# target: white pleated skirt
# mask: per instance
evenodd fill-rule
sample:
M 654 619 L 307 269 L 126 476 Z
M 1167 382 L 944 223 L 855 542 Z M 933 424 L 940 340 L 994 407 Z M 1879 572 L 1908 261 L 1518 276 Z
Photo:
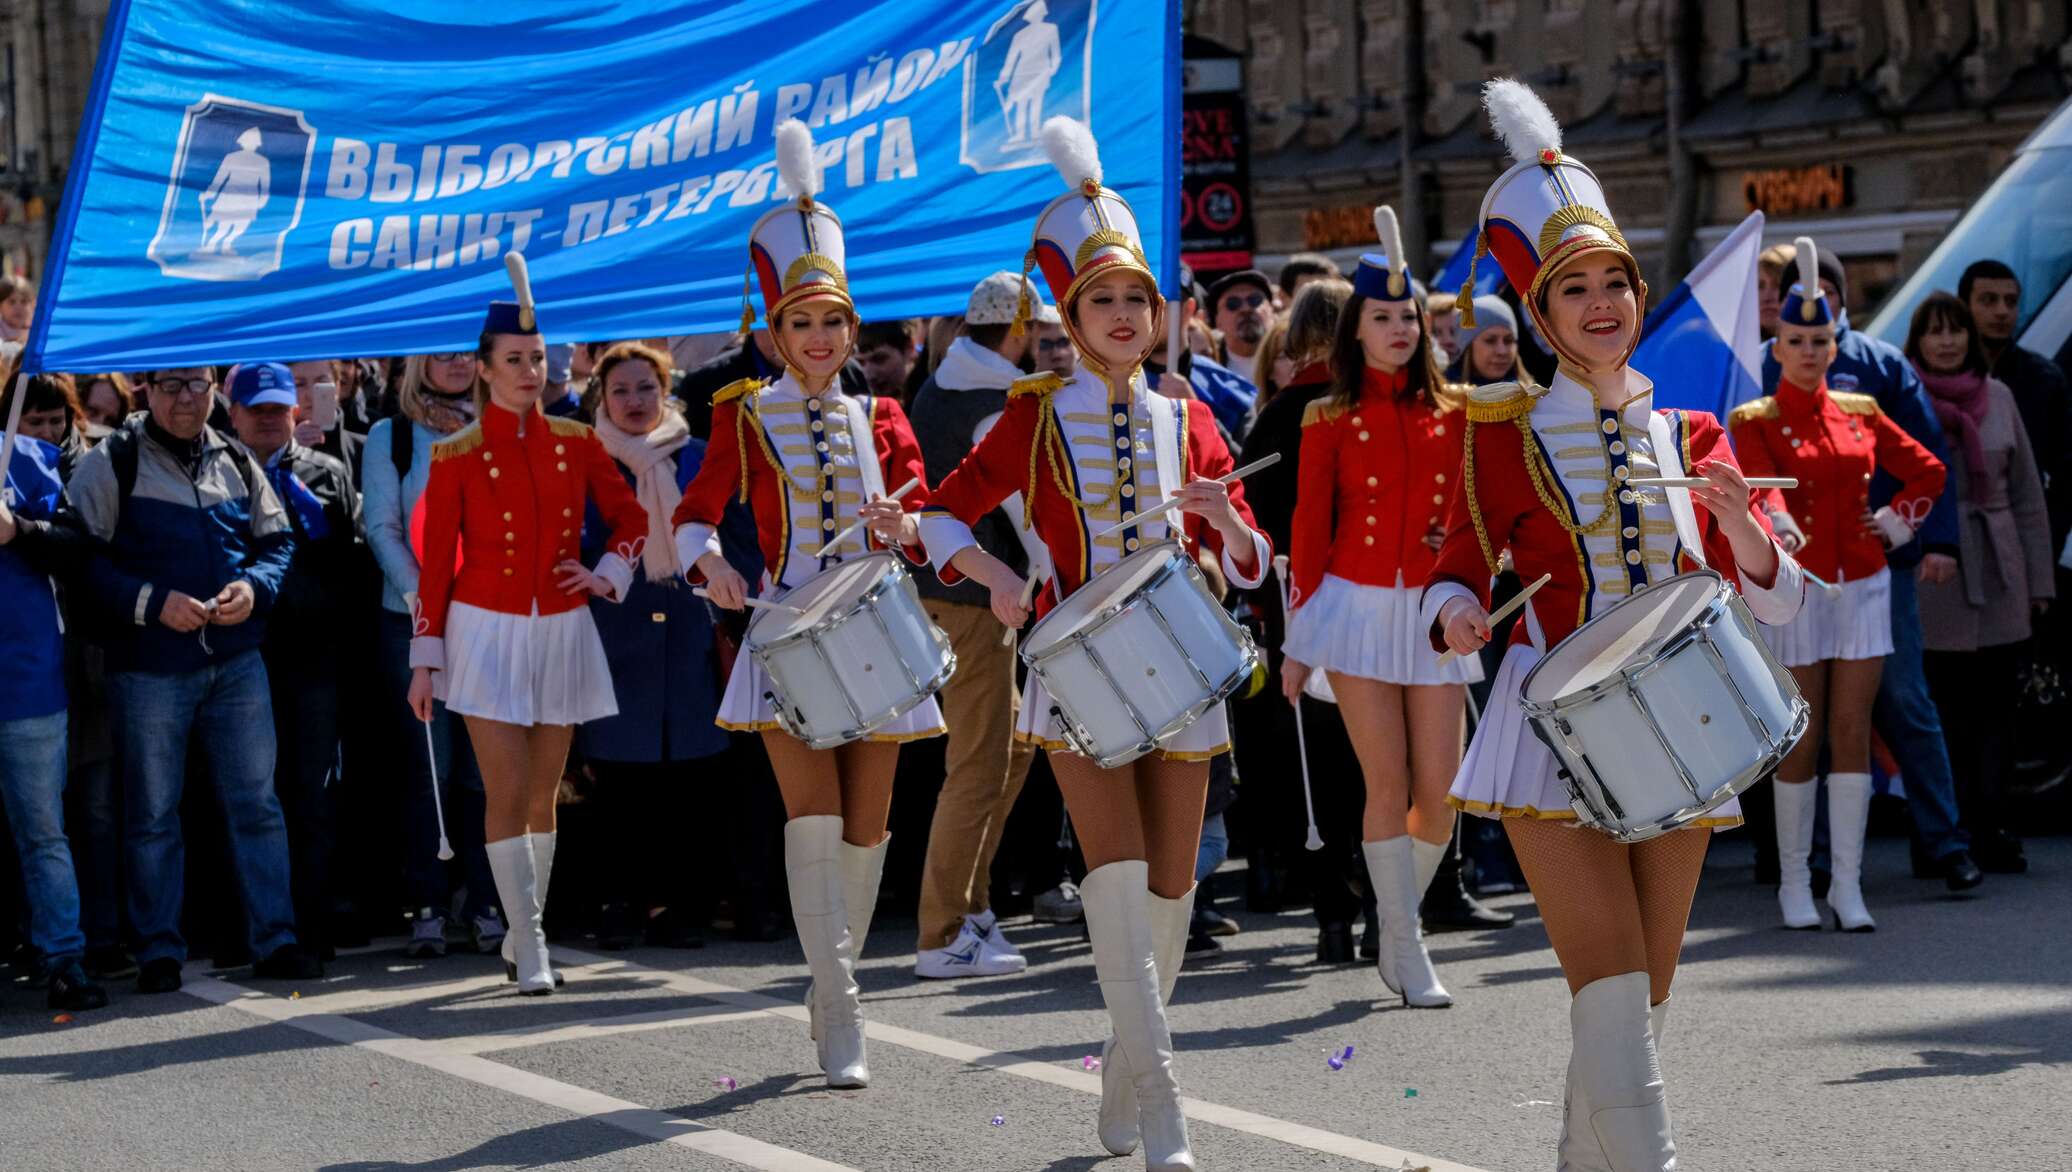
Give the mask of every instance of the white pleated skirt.
M 716 720 L 720 727 L 735 731 L 782 731 L 767 694 L 773 690 L 770 678 L 753 654 L 744 647 L 739 654 L 729 677 Z M 865 741 L 898 743 L 945 734 L 946 729 L 937 700 L 932 696 L 901 716 L 875 729 L 861 739 Z
M 1893 653 L 1891 614 L 1891 570 L 1882 568 L 1868 578 L 1836 582 L 1834 595 L 1808 582 L 1802 608 L 1790 623 L 1780 626 L 1759 625 L 1760 634 L 1778 660 L 1787 667 L 1806 666 L 1830 659 L 1878 659 Z
M 1328 671 L 1400 685 L 1466 684 L 1480 681 L 1484 674 L 1478 657 L 1460 657 L 1441 668 L 1420 620 L 1421 590 L 1406 588 L 1399 573 L 1394 587 L 1366 586 L 1328 573 L 1312 596 L 1289 618 L 1283 654 L 1318 671 Z
M 1216 704 L 1193 722 L 1165 738 L 1152 753 L 1162 759 L 1180 761 L 1206 761 L 1230 749 L 1231 741 L 1225 704 Z M 1077 752 L 1063 738 L 1058 719 L 1051 710 L 1053 702 L 1040 678 L 1032 672 L 1027 677 L 1015 733 L 1015 740 L 1051 751 Z
M 1448 797 L 1450 806 L 1483 817 L 1575 821 L 1578 817 L 1555 757 L 1535 732 L 1519 703 L 1523 680 L 1544 655 L 1529 644 L 1509 645 L 1492 685 L 1490 695 Z M 1721 829 L 1741 824 L 1739 801 L 1734 798 L 1693 822 L 1692 826 Z
M 449 605 L 445 637 L 447 669 L 433 674 L 435 695 L 453 712 L 516 725 L 574 725 L 618 714 L 614 689 L 604 649 L 587 605 L 556 615 L 512 615 L 456 602 Z

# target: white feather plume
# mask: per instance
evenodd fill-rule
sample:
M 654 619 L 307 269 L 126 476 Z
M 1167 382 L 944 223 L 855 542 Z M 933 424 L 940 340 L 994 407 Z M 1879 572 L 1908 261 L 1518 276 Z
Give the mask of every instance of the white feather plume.
M 1810 236 L 1799 236 L 1794 239 L 1796 267 L 1798 271 L 1798 282 L 1802 288 L 1805 299 L 1810 300 L 1819 297 L 1822 291 L 1818 279 L 1818 253 L 1814 242 Z
M 1378 240 L 1390 264 L 1391 271 L 1399 274 L 1407 272 L 1407 259 L 1404 254 L 1397 217 L 1390 206 L 1382 205 L 1374 208 L 1374 222 Z
M 504 253 L 504 262 L 520 308 L 521 325 L 534 317 L 535 304 L 526 260 L 521 252 L 513 250 Z
M 810 198 L 818 195 L 822 189 L 821 171 L 815 160 L 814 140 L 810 130 L 797 118 L 787 118 L 776 127 L 776 159 L 781 180 L 794 196 Z
M 1044 150 L 1070 189 L 1076 190 L 1089 179 L 1098 184 L 1103 180 L 1103 174 L 1096 141 L 1087 125 L 1075 119 L 1060 115 L 1048 119 L 1041 128 L 1041 139 Z
M 1527 85 L 1513 78 L 1492 80 L 1484 86 L 1483 102 L 1493 127 L 1515 162 L 1534 161 L 1545 149 L 1559 150 L 1562 142 L 1561 126 L 1543 100 Z

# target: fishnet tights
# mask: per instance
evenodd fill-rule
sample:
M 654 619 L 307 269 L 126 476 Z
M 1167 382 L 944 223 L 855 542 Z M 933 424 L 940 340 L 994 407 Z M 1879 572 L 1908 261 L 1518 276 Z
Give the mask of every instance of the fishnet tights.
M 1650 1002 L 1658 1004 L 1668 998 L 1711 831 L 1703 829 L 1682 830 L 1631 846 L 1571 823 L 1510 817 L 1504 824 L 1572 993 L 1593 981 L 1627 972 L 1646 971 L 1650 979 Z

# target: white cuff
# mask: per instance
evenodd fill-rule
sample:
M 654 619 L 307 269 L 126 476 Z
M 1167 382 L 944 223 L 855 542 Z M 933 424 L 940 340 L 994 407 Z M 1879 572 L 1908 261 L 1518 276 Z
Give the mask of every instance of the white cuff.
M 1780 626 L 1791 622 L 1804 604 L 1805 578 L 1801 567 L 1792 557 L 1777 548 L 1779 563 L 1773 584 L 1764 588 L 1750 580 L 1744 571 L 1741 575 L 1741 593 L 1756 621 L 1771 626 Z
M 917 518 L 920 537 L 930 562 L 940 576 L 948 569 L 951 559 L 964 549 L 977 544 L 971 528 L 948 513 L 930 513 L 921 515 Z
M 149 605 L 153 590 L 152 586 L 148 583 L 141 587 L 134 606 L 133 620 L 136 626 L 144 626 L 148 624 L 148 617 Z
M 592 572 L 613 586 L 613 594 L 607 597 L 609 602 L 618 603 L 625 600 L 633 580 L 633 566 L 616 552 L 604 554 Z
M 1420 607 L 1420 629 L 1428 632 L 1435 627 L 1443 627 L 1443 619 L 1448 603 L 1458 599 L 1479 605 L 1479 598 L 1474 591 L 1458 581 L 1445 580 L 1426 588 L 1422 596 Z
M 1261 585 L 1270 569 L 1270 552 L 1265 537 L 1255 529 L 1250 532 L 1255 570 L 1249 577 L 1238 570 L 1227 544 L 1221 552 L 1220 561 L 1223 572 L 1232 585 L 1242 589 L 1252 589 Z
M 700 558 L 707 553 L 721 553 L 721 545 L 714 526 L 701 523 L 688 523 L 676 528 L 674 532 L 674 545 L 679 563 L 688 574 Z
M 412 638 L 409 655 L 409 665 L 413 670 L 420 667 L 428 668 L 434 671 L 444 671 L 446 666 L 443 637 L 419 635 Z
M 1886 542 L 1889 550 L 1905 544 L 1915 536 L 1915 528 L 1896 513 L 1890 505 L 1879 508 L 1873 515 L 1873 520 Z

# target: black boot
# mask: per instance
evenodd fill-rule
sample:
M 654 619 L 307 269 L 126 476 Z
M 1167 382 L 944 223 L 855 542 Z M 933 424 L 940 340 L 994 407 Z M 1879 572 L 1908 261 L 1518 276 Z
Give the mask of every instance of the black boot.
M 1427 932 L 1505 928 L 1511 926 L 1515 918 L 1512 914 L 1487 907 L 1468 894 L 1463 884 L 1458 827 L 1421 902 L 1420 915 Z
M 1319 930 L 1316 959 L 1318 964 L 1348 964 L 1356 961 L 1355 948 L 1350 924 L 1343 923 L 1321 925 Z

